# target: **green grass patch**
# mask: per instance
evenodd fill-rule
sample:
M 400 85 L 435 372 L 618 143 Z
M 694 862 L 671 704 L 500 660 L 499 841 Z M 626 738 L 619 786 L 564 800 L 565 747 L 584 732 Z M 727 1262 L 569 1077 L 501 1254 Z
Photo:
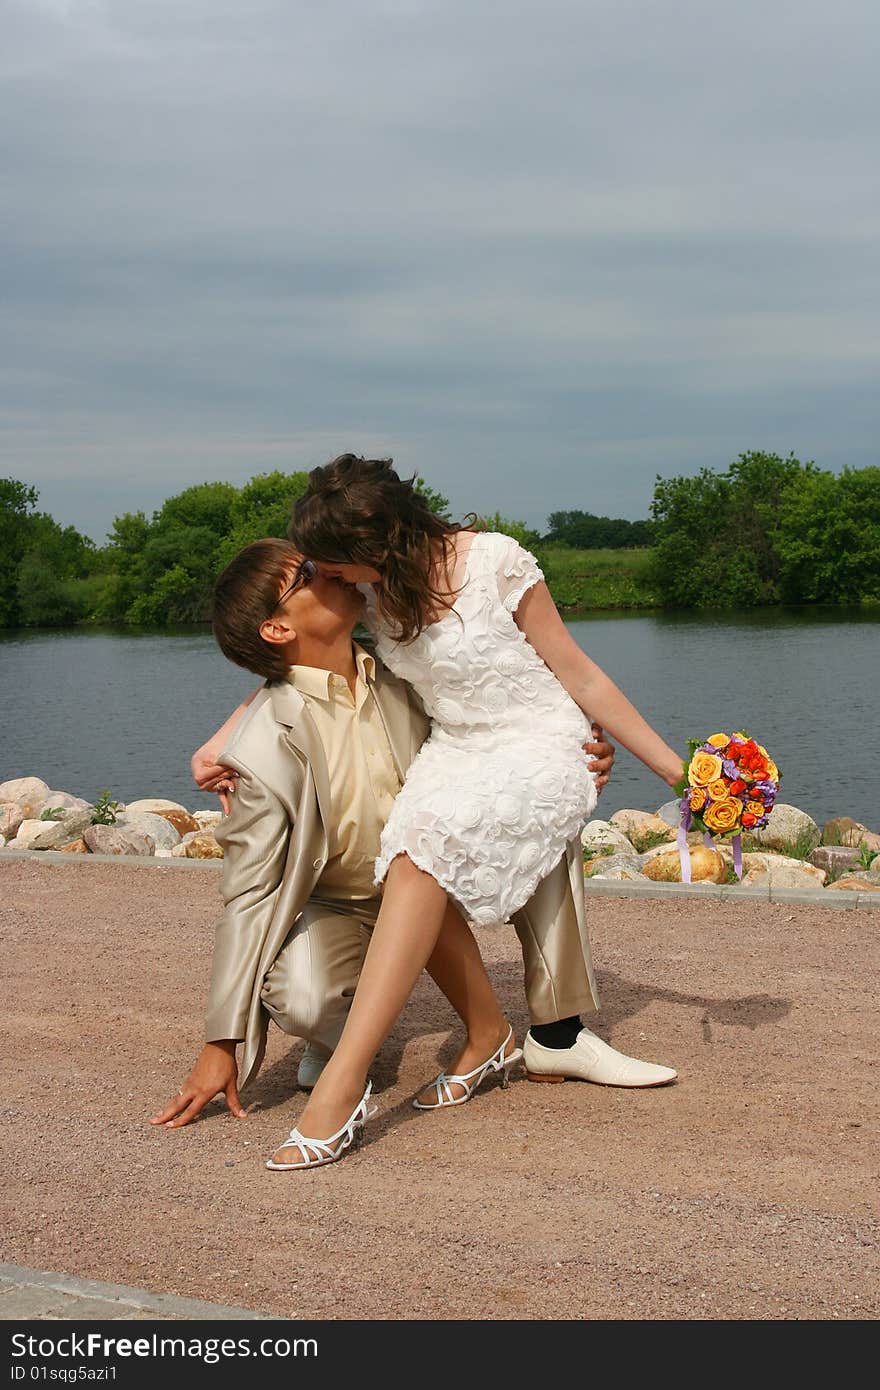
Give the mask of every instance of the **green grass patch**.
M 585 550 L 562 546 L 547 545 L 541 547 L 539 557 L 547 579 L 549 589 L 558 607 L 564 611 L 583 609 L 642 609 L 659 607 L 659 601 L 647 578 L 652 551 L 648 549 L 603 549 Z
M 660 845 L 665 845 L 670 849 L 674 847 L 674 840 L 660 830 L 648 830 L 643 832 L 633 831 L 629 837 L 634 848 L 640 855 Z
M 816 846 L 815 835 L 808 829 L 804 829 L 794 838 L 782 844 L 775 852 L 798 860 L 807 861 L 812 851 Z
M 606 845 L 594 850 L 583 847 L 582 859 L 585 863 L 599 857 L 607 857 L 616 853 L 616 847 L 611 845 Z

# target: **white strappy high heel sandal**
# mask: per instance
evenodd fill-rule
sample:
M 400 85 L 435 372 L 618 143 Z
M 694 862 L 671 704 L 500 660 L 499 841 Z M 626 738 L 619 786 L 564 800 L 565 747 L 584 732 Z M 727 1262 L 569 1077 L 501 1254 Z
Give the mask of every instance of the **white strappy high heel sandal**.
M 430 1103 L 421 1102 L 418 1098 L 412 1101 L 413 1109 L 430 1110 L 466 1103 L 485 1079 L 493 1073 L 501 1073 L 501 1089 L 509 1087 L 510 1070 L 523 1057 L 522 1049 L 516 1048 L 506 1057 L 505 1050 L 513 1038 L 513 1029 L 510 1028 L 506 1038 L 488 1059 L 466 1074 L 453 1074 L 441 1073 L 431 1084 L 435 1088 L 436 1100 Z M 458 1097 L 453 1096 L 452 1084 L 463 1087 L 464 1094 Z
M 321 1166 L 338 1160 L 350 1149 L 357 1149 L 361 1145 L 365 1121 L 377 1113 L 377 1107 L 368 1108 L 367 1103 L 371 1093 L 372 1082 L 368 1082 L 363 1096 L 347 1121 L 337 1132 L 325 1139 L 317 1139 L 304 1136 L 297 1127 L 292 1129 L 288 1137 L 276 1151 L 291 1147 L 297 1148 L 303 1158 L 297 1162 L 276 1162 L 273 1158 L 266 1161 L 266 1168 L 276 1171 L 287 1171 Z

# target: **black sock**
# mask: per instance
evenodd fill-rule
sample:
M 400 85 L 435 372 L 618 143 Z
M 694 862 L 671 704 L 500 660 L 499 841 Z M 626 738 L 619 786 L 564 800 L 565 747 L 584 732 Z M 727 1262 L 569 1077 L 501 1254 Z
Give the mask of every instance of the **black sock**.
M 531 1026 L 530 1030 L 532 1038 L 539 1044 L 550 1049 L 559 1050 L 570 1048 L 574 1043 L 583 1026 L 581 1019 L 577 1016 L 573 1016 L 545 1024 Z

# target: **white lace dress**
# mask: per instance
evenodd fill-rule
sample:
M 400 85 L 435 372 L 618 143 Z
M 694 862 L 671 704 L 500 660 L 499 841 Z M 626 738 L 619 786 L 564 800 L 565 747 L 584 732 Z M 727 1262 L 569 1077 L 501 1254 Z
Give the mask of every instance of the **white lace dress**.
M 464 581 L 453 608 L 407 645 L 393 640 L 378 621 L 373 590 L 368 586 L 366 620 L 375 637 L 378 653 L 389 668 L 417 690 L 432 721 L 432 732 L 411 765 L 382 834 L 374 881 L 381 884 L 394 857 L 405 852 L 418 867 L 431 874 L 475 923 L 486 925 L 505 921 L 531 898 L 539 882 L 555 868 L 566 847 L 596 806 L 596 789 L 581 744 L 591 737 L 589 721 L 517 627 L 513 616 L 525 592 L 544 577 L 534 557 L 510 538 L 500 533 L 477 533 L 467 554 Z

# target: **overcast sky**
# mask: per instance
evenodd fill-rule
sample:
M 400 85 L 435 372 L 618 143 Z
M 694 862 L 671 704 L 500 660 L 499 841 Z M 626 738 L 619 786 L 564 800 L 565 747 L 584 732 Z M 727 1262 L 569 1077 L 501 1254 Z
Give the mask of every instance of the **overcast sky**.
M 0 472 L 38 485 L 43 508 L 100 540 L 119 512 L 152 509 L 190 483 L 313 466 L 344 450 L 387 455 L 450 495 L 455 511 L 496 509 L 542 527 L 549 511 L 570 506 L 633 519 L 647 515 L 655 475 L 724 467 L 744 449 L 789 450 L 833 469 L 877 463 L 880 237 L 877 0 L 539 0 L 0 0 L 3 321 Z

